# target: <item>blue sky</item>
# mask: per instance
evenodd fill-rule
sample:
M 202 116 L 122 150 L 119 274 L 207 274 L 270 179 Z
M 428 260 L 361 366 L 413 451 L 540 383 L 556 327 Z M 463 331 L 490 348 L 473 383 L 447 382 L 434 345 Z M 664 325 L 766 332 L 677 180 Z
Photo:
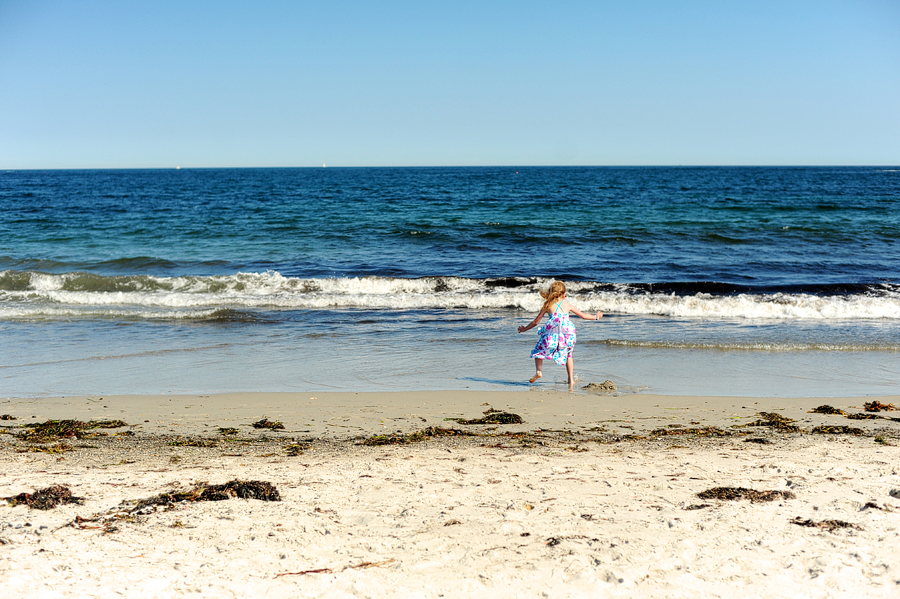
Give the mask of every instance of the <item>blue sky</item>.
M 900 4 L 897 0 L 723 1 L 465 2 L 258 1 L 253 3 L 157 0 L 153 2 L 0 0 L 0 168 L 57 168 L 430 165 L 900 165 Z

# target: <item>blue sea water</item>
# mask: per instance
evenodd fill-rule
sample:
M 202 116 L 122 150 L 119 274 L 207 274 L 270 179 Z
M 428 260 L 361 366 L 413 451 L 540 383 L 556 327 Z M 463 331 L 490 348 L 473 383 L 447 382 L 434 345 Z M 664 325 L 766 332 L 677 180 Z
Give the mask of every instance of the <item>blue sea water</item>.
M 582 382 L 611 379 L 626 391 L 736 395 L 852 395 L 900 393 L 900 168 L 675 168 L 523 168 L 383 168 L 12 171 L 0 173 L 0 396 L 191 392 L 523 388 L 534 367 L 528 355 L 536 338 L 514 332 L 540 308 L 539 290 L 556 277 L 566 281 L 579 309 L 607 313 L 601 322 L 577 321 L 576 373 Z M 561 386 L 566 374 L 560 367 L 542 380 L 542 386 Z

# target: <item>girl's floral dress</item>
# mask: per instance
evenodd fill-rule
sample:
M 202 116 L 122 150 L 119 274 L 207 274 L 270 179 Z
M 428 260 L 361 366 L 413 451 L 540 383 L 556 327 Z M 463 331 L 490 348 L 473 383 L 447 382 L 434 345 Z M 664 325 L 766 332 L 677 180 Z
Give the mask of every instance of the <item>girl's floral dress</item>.
M 534 349 L 531 353 L 531 358 L 550 359 L 561 365 L 565 365 L 573 350 L 576 339 L 576 330 L 569 317 L 567 312 L 560 310 L 560 304 L 557 304 L 556 310 L 550 315 L 548 322 L 540 329 L 540 337 Z

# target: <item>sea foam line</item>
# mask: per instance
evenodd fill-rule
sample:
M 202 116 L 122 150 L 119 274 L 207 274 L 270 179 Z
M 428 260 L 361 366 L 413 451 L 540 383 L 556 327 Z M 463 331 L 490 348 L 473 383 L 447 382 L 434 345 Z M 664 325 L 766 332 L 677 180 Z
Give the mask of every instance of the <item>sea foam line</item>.
M 430 277 L 414 279 L 380 277 L 314 278 L 283 277 L 279 272 L 239 273 L 233 275 L 173 277 L 131 276 L 106 277 L 87 273 L 46 274 L 7 271 L 0 273 L 0 318 L 38 316 L 78 316 L 85 307 L 105 308 L 107 317 L 123 315 L 151 318 L 209 318 L 214 310 L 319 309 L 509 309 L 537 312 L 542 302 L 537 290 L 546 287 L 551 279 L 470 279 L 458 277 Z M 639 286 L 615 285 L 593 282 L 569 282 L 569 299 L 583 311 L 682 318 L 806 319 L 900 319 L 900 293 L 895 285 L 869 286 L 864 293 L 821 295 L 806 293 L 744 293 L 717 295 L 706 293 L 681 294 L 653 292 Z
M 606 345 L 614 347 L 658 349 L 697 350 L 738 351 L 789 352 L 806 352 L 811 351 L 834 352 L 856 352 L 885 351 L 896 352 L 900 351 L 900 344 L 863 344 L 841 343 L 795 342 L 777 342 L 773 341 L 747 342 L 727 342 L 723 343 L 705 342 L 659 341 L 611 339 L 604 340 L 589 340 L 581 343 L 588 345 Z

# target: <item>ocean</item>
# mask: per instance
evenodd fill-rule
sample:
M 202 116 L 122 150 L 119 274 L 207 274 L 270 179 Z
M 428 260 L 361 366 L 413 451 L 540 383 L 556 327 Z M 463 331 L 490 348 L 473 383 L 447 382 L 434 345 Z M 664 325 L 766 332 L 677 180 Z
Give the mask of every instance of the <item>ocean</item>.
M 515 328 L 532 320 L 541 304 L 538 290 L 558 278 L 568 283 L 569 297 L 583 312 L 604 311 L 600 322 L 573 320 L 578 330 L 574 367 L 580 384 L 613 380 L 623 393 L 826 397 L 899 394 L 900 386 L 900 168 L 638 167 L 330 168 L 267 169 L 63 170 L 0 172 L 0 397 L 36 397 L 57 395 L 464 389 L 507 390 L 528 388 L 536 331 L 518 335 Z M 565 389 L 565 369 L 549 363 L 539 387 Z

